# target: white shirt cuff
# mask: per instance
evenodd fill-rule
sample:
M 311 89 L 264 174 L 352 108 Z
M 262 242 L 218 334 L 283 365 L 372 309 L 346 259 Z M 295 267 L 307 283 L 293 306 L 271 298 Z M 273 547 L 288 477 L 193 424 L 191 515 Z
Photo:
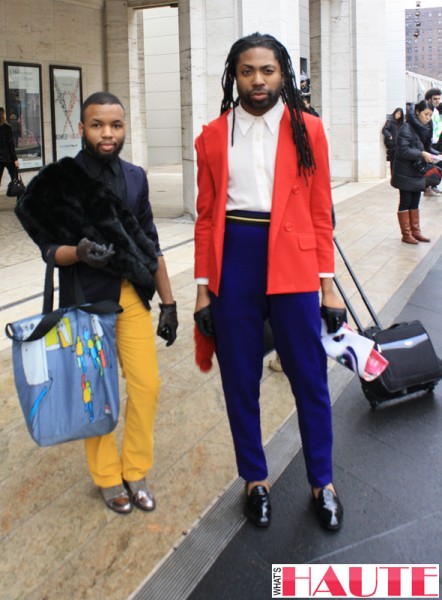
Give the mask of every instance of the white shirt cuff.
M 201 277 L 202 278 L 196 278 L 195 280 L 197 284 L 202 285 L 208 285 L 210 279 Z

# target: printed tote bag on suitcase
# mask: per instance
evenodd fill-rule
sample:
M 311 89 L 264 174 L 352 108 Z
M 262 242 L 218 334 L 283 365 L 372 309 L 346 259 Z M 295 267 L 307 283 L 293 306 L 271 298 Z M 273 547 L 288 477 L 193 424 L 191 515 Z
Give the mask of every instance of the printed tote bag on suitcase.
M 12 340 L 13 363 L 15 384 L 21 406 L 30 435 L 39 446 L 48 446 L 72 440 L 107 434 L 116 427 L 119 411 L 119 396 L 115 325 L 117 313 L 123 309 L 116 303 L 108 300 L 91 304 L 85 303 L 78 277 L 74 277 L 76 306 L 52 311 L 54 258 L 51 252 L 46 270 L 43 310 L 42 314 L 22 319 L 6 325 L 5 333 Z

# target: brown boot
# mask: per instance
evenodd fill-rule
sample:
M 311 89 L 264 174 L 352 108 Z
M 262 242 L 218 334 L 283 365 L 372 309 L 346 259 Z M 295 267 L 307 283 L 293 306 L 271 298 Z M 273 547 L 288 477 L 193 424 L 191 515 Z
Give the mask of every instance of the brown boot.
M 431 240 L 425 237 L 421 234 L 419 220 L 419 209 L 409 210 L 410 215 L 411 235 L 417 240 L 421 242 L 430 242 Z
M 410 211 L 401 211 L 397 213 L 401 231 L 402 235 L 402 241 L 409 244 L 418 244 L 418 241 L 413 236 L 411 232 L 410 221 Z

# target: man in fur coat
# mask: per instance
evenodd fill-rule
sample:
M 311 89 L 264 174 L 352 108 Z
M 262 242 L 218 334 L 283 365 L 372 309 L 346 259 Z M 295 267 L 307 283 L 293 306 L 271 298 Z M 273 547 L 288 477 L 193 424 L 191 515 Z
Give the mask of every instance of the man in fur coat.
M 155 508 L 155 500 L 144 479 L 153 463 L 153 433 L 159 387 L 154 331 L 149 302 L 156 290 L 161 298 L 158 333 L 170 346 L 175 341 L 178 324 L 176 308 L 148 197 L 148 184 L 144 170 L 119 158 L 125 137 L 125 111 L 119 99 L 108 92 L 96 92 L 83 103 L 79 129 L 85 148 L 74 158 L 65 158 L 44 168 L 31 182 L 17 204 L 16 213 L 26 231 L 40 248 L 44 259 L 53 251 L 59 270 L 59 288 L 60 306 L 74 305 L 72 275 L 76 270 L 87 301 L 94 302 L 105 299 L 117 301 L 124 310 L 117 317 L 116 333 L 119 361 L 126 381 L 127 397 L 124 435 L 120 455 L 113 433 L 85 440 L 87 461 L 93 481 L 98 487 L 107 506 L 118 513 L 129 513 L 134 505 L 147 512 Z

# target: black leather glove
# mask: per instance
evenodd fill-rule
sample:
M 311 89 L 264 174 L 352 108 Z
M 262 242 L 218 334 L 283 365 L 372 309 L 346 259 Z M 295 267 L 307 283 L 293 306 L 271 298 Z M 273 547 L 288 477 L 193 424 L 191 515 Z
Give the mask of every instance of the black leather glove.
M 325 321 L 327 328 L 327 332 L 330 334 L 336 333 L 347 319 L 347 313 L 345 308 L 334 308 L 323 306 L 321 306 L 321 316 Z
M 194 313 L 194 320 L 201 334 L 205 336 L 213 336 L 215 332 L 214 330 L 212 318 L 211 314 L 210 305 L 205 307 Z
M 90 240 L 87 238 L 82 238 L 78 244 L 76 249 L 76 253 L 79 260 L 87 264 L 93 268 L 101 268 L 107 265 L 108 261 L 115 254 L 112 243 L 108 247 L 104 244 L 99 244 Z
M 167 341 L 166 346 L 169 346 L 173 344 L 177 336 L 178 320 L 177 316 L 176 301 L 172 304 L 159 304 L 160 310 L 159 322 L 157 330 L 157 335 Z

